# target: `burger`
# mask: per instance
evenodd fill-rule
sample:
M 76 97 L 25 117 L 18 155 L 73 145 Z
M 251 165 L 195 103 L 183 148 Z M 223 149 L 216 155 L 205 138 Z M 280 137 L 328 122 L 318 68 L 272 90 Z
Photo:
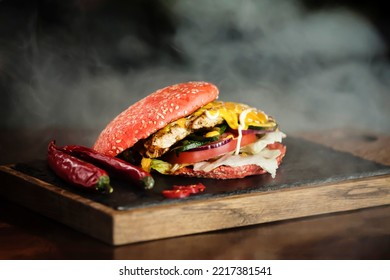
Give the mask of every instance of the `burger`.
M 274 178 L 277 170 L 286 152 L 286 147 L 281 143 L 286 134 L 282 133 L 275 119 L 260 110 L 241 103 L 218 101 L 219 90 L 214 84 L 201 81 L 194 81 L 169 86 L 158 90 L 132 105 L 122 112 L 109 123 L 100 134 L 93 147 L 97 151 L 107 155 L 119 157 L 141 167 L 148 172 L 157 172 L 167 175 L 222 179 L 231 179 L 268 173 Z

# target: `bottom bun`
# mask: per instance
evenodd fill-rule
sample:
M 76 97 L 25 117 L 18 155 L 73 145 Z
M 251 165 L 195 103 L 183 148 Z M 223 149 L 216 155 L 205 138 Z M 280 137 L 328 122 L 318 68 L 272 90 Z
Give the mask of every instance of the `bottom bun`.
M 220 166 L 208 172 L 202 171 L 195 171 L 191 168 L 187 167 L 184 167 L 176 171 L 175 171 L 173 175 L 178 175 L 190 177 L 206 178 L 219 179 L 232 179 L 243 178 L 249 176 L 256 175 L 260 175 L 266 173 L 266 171 L 257 165 L 247 165 L 238 167 L 224 166 Z

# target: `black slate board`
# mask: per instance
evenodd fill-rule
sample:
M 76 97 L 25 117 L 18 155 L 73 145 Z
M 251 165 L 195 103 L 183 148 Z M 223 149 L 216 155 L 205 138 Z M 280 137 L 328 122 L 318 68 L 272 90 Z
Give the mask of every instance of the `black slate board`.
M 108 206 L 118 210 L 124 210 L 155 205 L 171 203 L 181 203 L 187 200 L 206 199 L 217 197 L 228 196 L 258 192 L 276 191 L 281 189 L 322 184 L 381 175 L 390 174 L 390 167 L 360 158 L 344 152 L 340 152 L 312 142 L 292 137 L 288 137 L 284 142 L 287 147 L 287 152 L 282 164 L 278 169 L 276 178 L 272 179 L 269 174 L 247 177 L 243 179 L 223 180 L 189 178 L 174 176 L 166 176 L 155 174 L 156 185 L 152 190 L 146 191 L 137 188 L 129 183 L 117 180 L 111 180 L 114 191 L 111 195 L 94 194 L 85 192 L 67 184 L 57 177 L 48 167 L 44 160 L 17 164 L 13 168 L 26 174 Z M 206 187 L 206 192 L 181 200 L 164 198 L 161 194 L 162 190 L 169 189 L 174 185 L 192 184 L 202 182 Z

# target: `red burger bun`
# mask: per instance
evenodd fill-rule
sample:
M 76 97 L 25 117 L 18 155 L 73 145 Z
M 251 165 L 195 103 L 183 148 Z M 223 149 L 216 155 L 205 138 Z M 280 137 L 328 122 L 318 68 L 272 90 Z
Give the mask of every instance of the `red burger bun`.
M 97 151 L 106 155 L 115 156 L 136 144 L 139 140 L 144 139 L 151 135 L 168 124 L 192 113 L 201 107 L 218 98 L 219 89 L 213 84 L 206 82 L 194 82 L 188 82 L 169 86 L 158 90 L 130 106 L 111 121 L 100 134 L 93 147 Z

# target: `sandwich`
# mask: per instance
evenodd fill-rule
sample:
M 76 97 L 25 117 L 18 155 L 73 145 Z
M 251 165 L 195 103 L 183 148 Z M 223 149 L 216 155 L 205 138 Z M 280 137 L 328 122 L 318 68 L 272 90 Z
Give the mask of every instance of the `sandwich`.
M 277 170 L 286 152 L 286 148 L 282 141 L 286 135 L 281 131 L 275 119 L 260 110 L 244 104 L 233 102 L 218 101 L 219 90 L 214 84 L 200 81 L 194 81 L 168 86 L 152 93 L 129 107 L 112 120 L 103 130 L 98 137 L 93 147 L 97 151 L 104 154 L 121 158 L 141 167 L 148 172 L 157 172 L 167 175 L 222 179 L 231 179 L 268 173 L 274 178 Z

